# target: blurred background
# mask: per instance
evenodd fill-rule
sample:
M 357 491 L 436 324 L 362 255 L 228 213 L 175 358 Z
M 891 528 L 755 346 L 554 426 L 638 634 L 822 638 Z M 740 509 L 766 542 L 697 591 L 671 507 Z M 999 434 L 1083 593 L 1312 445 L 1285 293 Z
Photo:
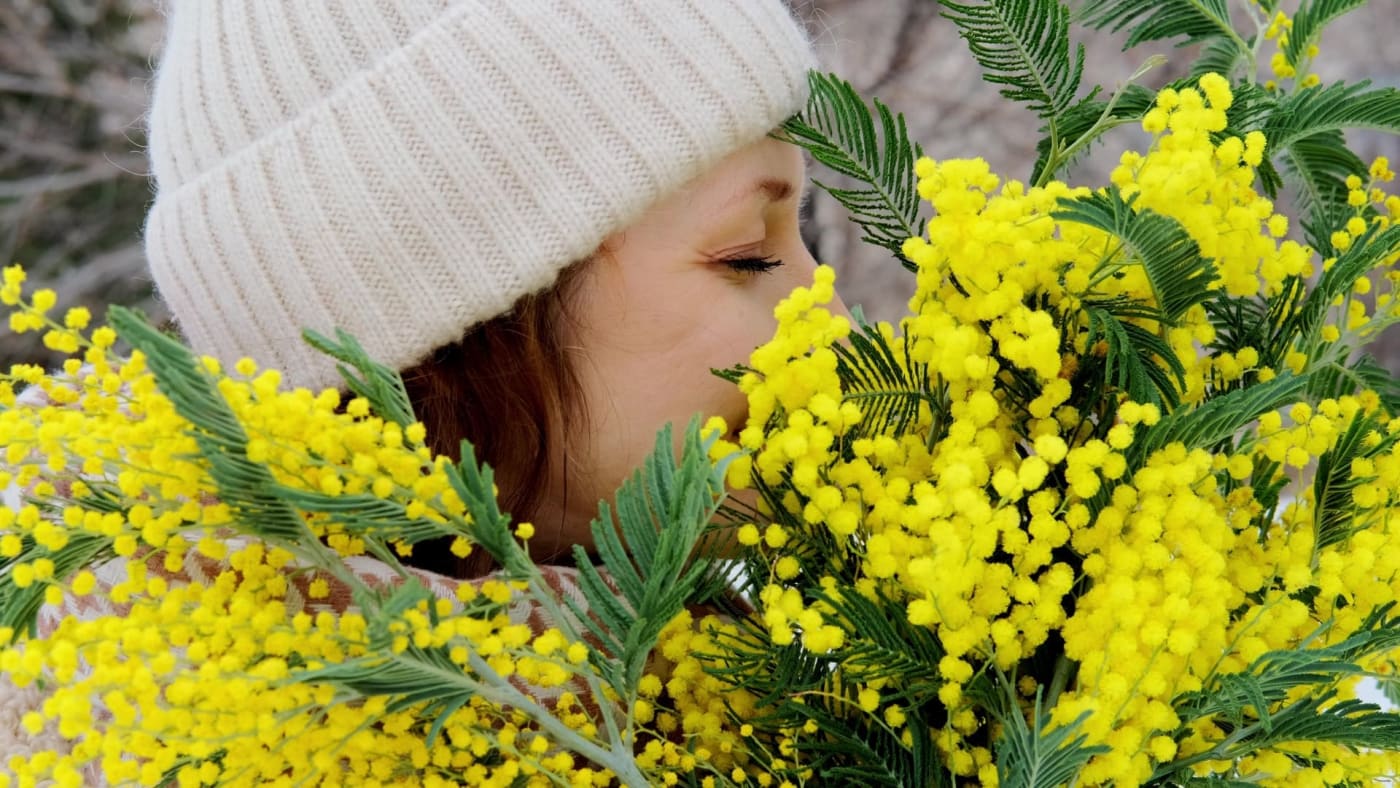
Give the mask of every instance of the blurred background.
M 140 242 L 141 225 L 152 193 L 144 157 L 143 114 L 163 30 L 160 6 L 172 0 L 0 0 L 0 263 L 24 263 L 36 285 L 57 288 L 62 306 L 86 305 L 95 310 L 111 302 L 138 306 L 158 321 L 168 315 L 151 293 Z M 1005 178 L 1028 177 L 1037 136 L 1035 118 L 985 84 L 953 25 L 939 16 L 938 0 L 790 0 L 808 21 L 826 66 L 908 116 L 912 136 L 934 158 L 982 156 Z M 862 304 L 871 318 L 891 319 L 902 313 L 913 281 L 883 251 L 862 245 L 837 204 L 819 194 L 809 207 L 808 239 L 818 259 L 836 266 L 845 301 Z M 1400 1 L 1375 0 L 1336 23 L 1324 39 L 1318 69 L 1324 80 L 1365 78 L 1382 85 L 1400 86 Z M 1154 50 L 1120 51 L 1122 38 L 1078 33 L 1089 47 L 1086 83 L 1113 85 L 1136 69 Z M 1071 181 L 1101 183 L 1123 149 L 1141 145 L 1141 135 L 1127 127 L 1114 131 L 1074 172 Z M 17 336 L 0 332 L 0 364 L 54 361 L 32 335 Z M 1150 88 L 1183 74 L 1194 53 L 1191 49 L 1158 48 L 1169 62 L 1142 80 Z M 1365 161 L 1383 153 L 1400 167 L 1400 140 L 1382 135 L 1357 135 L 1352 141 Z M 1400 375 L 1400 331 L 1383 337 L 1377 355 Z

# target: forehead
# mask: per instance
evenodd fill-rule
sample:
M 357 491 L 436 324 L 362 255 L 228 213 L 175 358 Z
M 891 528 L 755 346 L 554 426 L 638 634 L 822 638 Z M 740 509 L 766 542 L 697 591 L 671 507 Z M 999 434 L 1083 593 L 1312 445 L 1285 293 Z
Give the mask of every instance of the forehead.
M 736 151 L 719 162 L 710 172 L 711 177 L 744 180 L 750 187 L 754 182 L 767 181 L 785 181 L 795 186 L 805 172 L 805 162 L 802 150 L 796 146 L 767 137 Z
M 696 179 L 682 191 L 688 198 L 689 207 L 693 209 L 702 203 L 712 209 L 731 209 L 757 198 L 766 201 L 782 201 L 798 195 L 804 187 L 806 163 L 800 148 L 777 140 L 765 138 L 733 153 Z
M 750 221 L 775 200 L 802 194 L 805 184 L 805 159 L 799 147 L 765 137 L 731 154 L 681 188 L 654 204 L 627 227 L 609 237 L 603 244 L 614 249 L 634 243 L 654 244 L 661 248 L 677 245 L 688 245 L 718 226 L 726 227 L 737 221 Z

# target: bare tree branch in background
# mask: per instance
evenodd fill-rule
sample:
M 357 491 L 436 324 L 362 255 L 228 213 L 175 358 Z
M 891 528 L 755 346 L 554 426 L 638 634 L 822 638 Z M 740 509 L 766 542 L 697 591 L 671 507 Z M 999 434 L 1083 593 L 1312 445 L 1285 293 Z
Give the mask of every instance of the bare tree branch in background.
M 137 305 L 160 320 L 164 314 L 151 297 L 138 233 L 149 201 L 142 123 L 152 60 L 159 43 L 161 20 L 150 0 L 7 0 L 0 4 L 0 263 L 21 262 L 35 282 L 58 289 L 63 306 L 83 304 L 95 309 L 112 302 Z M 0 342 L 0 363 L 53 360 L 33 335 L 6 335 Z

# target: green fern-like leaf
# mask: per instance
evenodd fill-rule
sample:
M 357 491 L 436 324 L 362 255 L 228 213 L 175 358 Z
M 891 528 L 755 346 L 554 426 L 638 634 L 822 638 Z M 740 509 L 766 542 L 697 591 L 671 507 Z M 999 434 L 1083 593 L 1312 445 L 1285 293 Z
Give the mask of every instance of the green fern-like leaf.
M 861 184 L 850 189 L 836 188 L 816 179 L 812 182 L 829 193 L 850 212 L 852 220 L 862 228 L 864 241 L 887 249 L 912 272 L 916 267 L 902 256 L 903 241 L 922 234 L 925 220 L 921 216 L 914 164 L 923 150 L 909 139 L 904 120 L 877 100 L 869 108 L 849 83 L 835 76 L 813 72 L 810 76 L 811 98 L 805 111 L 783 125 L 784 138 L 810 152 L 816 161 Z
M 1204 40 L 1220 39 L 1229 40 L 1242 55 L 1246 48 L 1235 29 L 1226 0 L 1160 0 L 1156 2 L 1145 2 L 1141 0 L 1088 0 L 1081 9 L 1083 23 L 1096 28 L 1110 28 L 1115 31 L 1128 27 L 1131 31 L 1125 44 L 1126 49 L 1151 41 L 1183 39 L 1177 43 L 1182 46 Z
M 1285 55 L 1290 63 L 1297 64 L 1309 58 L 1307 54 L 1311 47 L 1320 43 L 1322 33 L 1331 22 L 1351 11 L 1366 5 L 1367 0 L 1304 0 L 1292 18 L 1292 26 L 1283 49 Z
M 945 653 L 934 632 L 926 627 L 917 627 L 909 623 L 901 605 L 879 595 L 875 600 L 856 593 L 837 597 L 826 594 L 823 598 L 842 622 L 842 627 L 853 636 L 836 657 L 851 682 L 862 683 L 874 680 L 893 681 L 893 691 L 917 703 L 926 699 L 928 693 L 935 693 L 944 681 L 938 665 Z
M 1088 711 L 1069 724 L 1051 728 L 1048 713 L 1042 708 L 1042 699 L 1038 690 L 1029 724 L 1019 710 L 1013 687 L 1007 686 L 1006 691 L 1009 696 L 1007 707 L 998 716 L 1003 725 L 1003 732 L 996 746 L 998 771 L 1000 775 L 1000 785 L 1010 788 L 1052 788 L 1073 783 L 1076 775 L 1092 757 L 1109 751 L 1105 745 L 1087 745 L 1087 736 L 1079 731 L 1088 715 Z
M 1377 445 L 1367 447 L 1366 442 L 1368 434 L 1386 435 L 1383 422 L 1373 417 L 1355 419 L 1332 447 L 1319 458 L 1313 486 L 1315 500 L 1314 515 L 1315 551 L 1346 541 L 1359 529 L 1365 528 L 1368 523 L 1358 515 L 1353 493 L 1360 484 L 1369 480 L 1352 475 L 1352 462 L 1359 458 L 1387 454 L 1398 438 L 1393 435 L 1384 437 Z
M 804 693 L 828 690 L 832 679 L 829 660 L 816 656 L 796 644 L 781 646 L 773 643 L 766 627 L 750 618 L 736 620 L 736 632 L 713 632 L 719 645 L 720 653 L 706 654 L 710 661 L 707 671 L 731 686 L 749 691 L 756 696 L 756 708 L 763 710 L 761 721 L 775 729 L 800 725 L 803 720 L 791 699 Z
M 1334 301 L 1352 290 L 1356 281 L 1378 266 L 1385 259 L 1400 250 L 1400 226 L 1393 226 L 1380 230 L 1373 226 L 1336 259 L 1335 263 L 1321 274 L 1315 286 L 1302 297 L 1297 307 L 1282 316 L 1274 347 L 1270 348 L 1270 355 L 1279 358 L 1293 346 L 1310 347 L 1320 343 L 1320 333 Z M 1342 390 L 1337 394 L 1353 392 Z
M 872 599 L 859 595 L 831 596 L 819 591 L 815 595 L 833 606 L 831 615 L 850 635 L 845 645 L 830 654 L 815 655 L 797 643 L 774 645 L 769 629 L 754 616 L 740 617 L 733 630 L 714 633 L 719 653 L 708 654 L 708 671 L 729 685 L 747 690 L 757 698 L 743 719 L 764 735 L 776 733 L 794 748 L 790 755 L 815 774 L 806 784 L 842 786 L 952 786 L 951 776 L 927 732 L 945 725 L 946 713 L 936 699 L 937 688 L 943 683 L 937 664 L 942 652 L 932 630 L 910 626 L 899 604 L 882 598 Z M 888 677 L 882 703 L 899 703 L 907 712 L 906 729 L 913 735 L 908 743 L 885 725 L 880 715 L 860 712 L 855 699 L 855 687 L 880 676 Z M 762 560 L 747 568 L 739 583 L 752 589 L 770 582 L 768 561 Z M 817 724 L 817 733 L 792 737 L 778 732 L 800 730 L 810 721 Z M 776 756 L 770 743 L 749 749 L 759 759 Z
M 1400 414 L 1400 379 L 1389 369 L 1384 366 L 1371 354 L 1362 354 L 1351 364 L 1350 371 L 1357 383 L 1357 389 L 1369 389 L 1376 392 L 1380 398 L 1382 407 L 1388 416 L 1393 417 Z
M 988 0 L 967 4 L 942 0 L 943 16 L 958 26 L 974 57 L 983 68 L 985 81 L 1005 86 L 1001 95 L 1025 103 L 1040 117 L 1051 121 L 1074 103 L 1082 76 L 1085 53 L 1082 44 L 1071 52 L 1069 29 L 1070 16 L 1068 8 L 1057 0 Z
M 1328 238 L 1337 218 L 1344 215 L 1346 188 L 1341 184 L 1349 174 L 1364 175 L 1365 167 L 1355 155 L 1345 148 L 1342 133 L 1349 129 L 1365 129 L 1400 135 L 1400 90 L 1393 88 L 1371 88 L 1368 80 L 1352 84 L 1340 83 L 1306 89 L 1280 99 L 1263 120 L 1262 127 L 1272 152 L 1283 155 L 1286 168 L 1298 179 L 1302 201 L 1310 217 L 1309 240 L 1326 254 L 1332 249 Z
M 1202 760 L 1235 760 L 1274 744 L 1305 741 L 1331 742 L 1353 747 L 1392 749 L 1400 747 L 1400 717 L 1356 700 L 1335 701 L 1335 683 L 1362 675 L 1361 662 L 1375 654 L 1392 653 L 1400 644 L 1400 618 L 1391 616 L 1392 604 L 1374 610 L 1361 624 L 1354 635 L 1330 647 L 1316 646 L 1321 630 L 1303 641 L 1299 648 L 1263 653 L 1242 673 L 1212 675 L 1201 690 L 1181 697 L 1173 704 L 1183 723 L 1219 716 L 1235 725 L 1228 745 L 1159 767 L 1148 782 L 1174 783 L 1177 776 L 1186 776 L 1191 765 Z M 1316 690 L 1284 706 L 1291 692 L 1304 687 Z
M 1357 700 L 1336 700 L 1336 692 L 1327 692 L 1298 703 L 1285 715 L 1278 715 L 1270 735 L 1251 743 L 1258 748 L 1289 742 L 1328 742 L 1352 747 L 1391 750 L 1400 749 L 1400 715 L 1382 711 L 1377 705 Z
M 470 517 L 469 534 L 473 543 L 486 550 L 500 565 L 504 574 L 513 579 L 528 579 L 531 575 L 531 564 L 528 556 L 515 540 L 510 528 L 510 516 L 500 510 L 495 491 L 494 472 L 489 466 L 478 463 L 474 446 L 467 440 L 460 443 L 459 461 L 450 466 L 447 473 L 448 481 L 464 504 Z
M 856 403 L 861 409 L 863 415 L 855 435 L 902 434 L 917 421 L 924 407 L 939 413 L 943 408 L 943 400 L 929 376 L 926 365 L 909 365 L 903 360 L 908 358 L 907 348 L 898 353 L 874 326 L 862 326 L 850 334 L 849 345 L 833 345 L 838 361 L 837 372 L 842 381 L 845 401 Z
M 1335 300 L 1353 290 L 1356 281 L 1366 275 L 1395 253 L 1400 252 L 1400 225 L 1392 225 L 1382 230 L 1373 225 L 1364 234 L 1354 240 L 1352 246 L 1339 256 L 1334 264 L 1323 272 L 1304 303 L 1302 311 L 1317 314 L 1325 312 Z
M 1363 675 L 1359 662 L 1371 655 L 1391 652 L 1400 646 L 1400 620 L 1391 616 L 1392 604 L 1373 611 L 1352 636 L 1330 647 L 1314 647 L 1320 631 L 1304 641 L 1298 649 L 1269 652 L 1259 657 L 1244 673 L 1215 675 L 1201 691 L 1182 697 L 1176 705 L 1184 722 L 1219 715 L 1245 727 L 1231 737 L 1237 743 L 1222 755 L 1227 759 L 1240 757 L 1270 744 L 1297 741 L 1328 741 L 1352 746 L 1392 749 L 1400 744 L 1400 717 L 1380 711 L 1376 706 L 1354 700 L 1333 702 L 1336 694 L 1331 688 L 1337 681 Z M 1316 687 L 1318 691 L 1282 707 L 1290 691 L 1305 687 Z M 1159 770 L 1159 774 L 1181 766 L 1175 763 Z
M 1189 79 L 1194 81 L 1209 73 L 1216 73 L 1233 82 L 1236 72 L 1247 62 L 1245 54 L 1233 40 L 1227 37 L 1212 37 L 1202 47 L 1200 53 L 1190 65 Z
M 1235 353 L 1245 347 L 1261 348 L 1266 346 L 1270 326 L 1266 322 L 1268 303 L 1253 297 L 1225 296 L 1206 303 L 1207 314 L 1215 330 L 1215 338 L 1209 349 L 1219 352 Z
M 792 747 L 793 757 L 817 779 L 804 781 L 807 785 L 871 788 L 900 788 L 908 786 L 952 787 L 951 772 L 942 765 L 930 728 L 917 717 L 911 717 L 905 725 L 911 740 L 906 746 L 900 735 L 869 717 L 837 713 L 841 709 L 834 709 L 815 704 L 792 704 L 798 720 L 798 729 L 809 720 L 821 732 L 814 736 L 798 736 Z
M 1214 446 L 1230 438 L 1261 415 L 1296 401 L 1306 386 L 1306 378 L 1284 373 L 1271 381 L 1220 395 L 1197 407 L 1175 411 L 1148 429 L 1139 433 L 1133 444 L 1125 452 L 1130 472 L 1139 467 L 1153 452 L 1174 442 L 1181 442 L 1189 449 Z
M 1063 199 L 1053 217 L 1060 221 L 1079 223 L 1100 229 L 1117 237 L 1123 242 L 1129 259 L 1142 265 L 1152 288 L 1160 319 L 1169 324 L 1179 319 L 1187 309 L 1212 297 L 1211 285 L 1217 274 L 1212 261 L 1202 256 L 1199 246 L 1176 220 L 1149 210 L 1135 210 L 1132 199 L 1124 200 L 1115 190 L 1077 199 Z
M 615 662 L 600 664 L 605 677 L 622 698 L 632 697 L 661 630 L 689 604 L 700 604 L 723 588 L 709 560 L 697 555 L 697 548 L 723 498 L 722 475 L 708 460 L 697 421 L 692 420 L 684 435 L 681 456 L 678 462 L 669 426 L 658 434 L 654 450 L 642 467 L 617 491 L 615 508 L 600 502 L 598 517 L 591 523 L 594 540 L 606 579 L 581 546 L 573 551 L 588 609 L 566 600 Z
M 187 347 L 156 329 L 135 313 L 120 306 L 113 306 L 109 313 L 109 322 L 120 336 L 145 355 L 159 387 L 180 415 L 191 423 L 194 439 L 209 466 L 210 475 L 216 484 L 219 500 L 241 514 L 239 520 L 255 531 L 256 535 L 283 546 L 302 547 L 318 543 L 305 521 L 290 505 L 275 494 L 280 487 L 266 467 L 247 458 L 248 437 L 236 415 Z
M 303 332 L 303 339 L 315 349 L 330 356 L 338 361 L 337 370 L 353 395 L 366 398 L 375 414 L 406 427 L 415 420 L 412 404 L 400 376 L 396 371 L 373 360 L 353 336 L 342 330 L 337 330 L 335 340 L 308 329 Z
M 1345 146 L 1342 131 L 1329 130 L 1295 140 L 1282 153 L 1286 182 L 1292 185 L 1299 209 L 1306 217 L 1301 223 L 1306 241 L 1326 257 L 1335 253 L 1330 234 L 1343 225 L 1353 212 L 1347 201 L 1349 190 L 1345 183 L 1348 176 L 1364 176 L 1367 166 Z
M 25 534 L 20 553 L 12 558 L 0 558 L 0 630 L 7 629 L 16 634 L 24 633 L 35 637 L 38 614 L 45 603 L 45 595 L 48 586 L 44 583 L 32 583 L 25 587 L 16 586 L 13 577 L 13 567 L 45 557 L 54 562 L 54 577 L 60 581 L 67 581 L 80 570 L 94 566 L 115 555 L 111 538 L 79 533 L 71 536 L 66 544 L 57 551 L 51 551 L 38 545 L 31 536 Z M 0 639 L 0 646 L 7 645 Z
M 1314 363 L 1309 371 L 1310 381 L 1307 391 L 1307 399 L 1311 401 L 1354 395 L 1370 387 L 1363 356 L 1355 359 L 1350 358 L 1353 349 L 1345 345 L 1333 345 L 1330 349 L 1335 358 L 1326 360 L 1322 363 Z M 1394 388 L 1395 382 L 1381 384 L 1384 388 Z
M 1106 344 L 1102 374 L 1105 380 L 1137 402 L 1154 403 L 1169 411 L 1179 403 L 1178 386 L 1184 383 L 1185 369 L 1168 343 L 1159 336 L 1126 319 L 1116 302 L 1086 301 L 1085 306 L 1088 328 L 1087 344 L 1092 347 L 1101 340 Z

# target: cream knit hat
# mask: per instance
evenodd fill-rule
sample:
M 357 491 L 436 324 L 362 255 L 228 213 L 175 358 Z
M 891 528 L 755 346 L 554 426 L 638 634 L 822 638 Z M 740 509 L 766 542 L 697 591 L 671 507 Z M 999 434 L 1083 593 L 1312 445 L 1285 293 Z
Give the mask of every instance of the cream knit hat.
M 302 343 L 302 328 L 349 330 L 382 363 L 405 369 L 461 335 L 468 326 L 506 311 L 521 296 L 548 287 L 564 266 L 587 255 L 653 203 L 801 109 L 807 94 L 806 70 L 815 64 L 808 39 L 780 0 L 174 0 L 166 48 L 155 79 L 149 146 L 158 192 L 145 229 L 146 249 L 157 287 L 195 349 L 230 362 L 245 355 L 280 369 L 299 386 L 339 385 L 331 362 Z

